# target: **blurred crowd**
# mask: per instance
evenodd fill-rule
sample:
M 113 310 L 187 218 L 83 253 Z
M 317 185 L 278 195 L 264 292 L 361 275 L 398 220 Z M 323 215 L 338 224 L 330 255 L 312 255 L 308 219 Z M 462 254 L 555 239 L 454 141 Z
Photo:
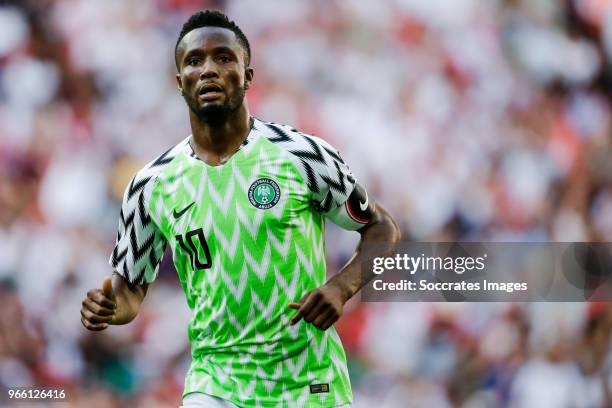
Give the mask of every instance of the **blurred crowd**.
M 205 8 L 221 9 L 239 24 L 251 42 L 255 80 L 247 95 L 253 115 L 323 137 L 339 149 L 359 180 L 401 225 L 404 238 L 425 241 L 481 240 L 492 241 L 612 241 L 612 3 L 605 0 L 389 0 L 373 2 L 354 0 L 273 1 L 175 0 L 14 0 L 0 4 L 0 370 L 0 389 L 11 386 L 64 387 L 74 407 L 178 407 L 189 356 L 186 330 L 189 314 L 169 256 L 164 257 L 159 279 L 152 285 L 139 317 L 131 324 L 97 333 L 86 332 L 79 320 L 80 303 L 87 290 L 99 286 L 110 270 L 107 260 L 114 243 L 122 191 L 138 168 L 189 134 L 187 110 L 175 85 L 173 49 L 180 27 L 192 12 Z M 612 359 L 609 355 L 612 306 L 595 303 L 472 304 L 364 303 L 352 299 L 337 327 L 347 350 L 356 408 L 434 407 L 564 407 L 595 408 L 612 406 Z M 327 230 L 329 273 L 337 271 L 352 253 L 359 236 L 331 227 Z

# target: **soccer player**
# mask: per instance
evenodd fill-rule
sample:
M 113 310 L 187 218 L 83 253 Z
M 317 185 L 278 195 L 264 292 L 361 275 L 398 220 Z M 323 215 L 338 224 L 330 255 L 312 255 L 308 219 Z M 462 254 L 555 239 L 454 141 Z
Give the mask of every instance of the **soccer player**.
M 104 280 L 101 289 L 89 290 L 81 308 L 82 323 L 88 330 L 104 330 L 110 325 L 126 324 L 134 319 L 151 283 L 155 281 L 160 260 L 167 245 L 171 247 L 178 276 L 193 315 L 188 330 L 193 360 L 186 376 L 183 397 L 183 407 L 349 407 L 352 395 L 343 348 L 333 325 L 342 314 L 344 304 L 365 284 L 359 265 L 365 259 L 364 246 L 375 243 L 390 248 L 400 237 L 395 221 L 359 185 L 336 150 L 326 142 L 289 127 L 252 118 L 244 94 L 253 80 L 249 42 L 238 26 L 218 11 L 205 11 L 194 14 L 183 26 L 175 48 L 178 87 L 188 106 L 192 134 L 138 171 L 124 193 L 116 244 L 109 261 L 115 272 Z M 351 261 L 326 283 L 324 219 L 361 234 L 360 245 Z

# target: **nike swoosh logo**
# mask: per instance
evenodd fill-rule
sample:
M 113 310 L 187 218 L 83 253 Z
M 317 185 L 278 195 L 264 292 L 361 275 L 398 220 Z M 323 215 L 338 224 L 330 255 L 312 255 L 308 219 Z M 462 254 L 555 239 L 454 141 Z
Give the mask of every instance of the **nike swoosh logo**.
M 368 207 L 368 196 L 366 191 L 365 195 L 366 194 L 365 202 L 361 203 L 363 202 L 359 201 L 359 204 L 361 211 L 366 211 Z
M 178 219 L 186 213 L 195 203 L 196 202 L 193 202 L 179 212 L 176 211 L 176 208 L 173 212 L 173 215 L 175 219 Z

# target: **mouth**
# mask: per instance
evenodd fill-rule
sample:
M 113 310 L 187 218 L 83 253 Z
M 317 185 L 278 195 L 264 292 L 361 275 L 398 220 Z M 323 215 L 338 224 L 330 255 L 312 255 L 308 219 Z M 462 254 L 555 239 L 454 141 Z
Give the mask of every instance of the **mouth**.
M 222 87 L 218 85 L 213 83 L 209 83 L 202 86 L 199 90 L 198 94 L 202 99 L 207 100 L 211 100 L 219 98 L 223 93 Z

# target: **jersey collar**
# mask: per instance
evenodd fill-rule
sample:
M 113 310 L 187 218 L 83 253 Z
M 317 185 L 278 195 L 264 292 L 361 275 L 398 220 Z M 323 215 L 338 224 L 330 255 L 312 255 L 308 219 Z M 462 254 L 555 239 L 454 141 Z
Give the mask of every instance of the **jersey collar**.
M 250 118 L 250 130 L 246 138 L 243 142 L 234 153 L 233 155 L 237 154 L 241 150 L 250 143 L 254 141 L 256 137 L 256 133 L 260 131 L 262 125 L 261 121 L 252 116 Z M 195 152 L 191 144 L 192 133 L 187 138 L 183 140 L 184 148 L 184 152 L 189 156 L 199 161 L 201 161 Z

